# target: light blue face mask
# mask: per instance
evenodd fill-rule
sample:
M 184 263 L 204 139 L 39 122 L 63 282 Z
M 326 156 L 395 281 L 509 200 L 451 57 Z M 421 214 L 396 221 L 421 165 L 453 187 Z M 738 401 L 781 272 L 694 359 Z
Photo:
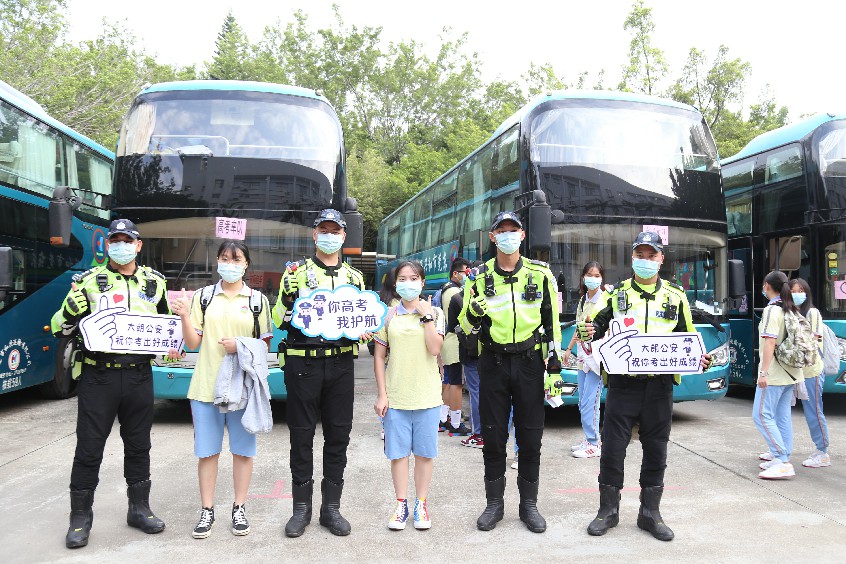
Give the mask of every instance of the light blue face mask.
M 110 258 L 119 265 L 125 265 L 133 261 L 137 255 L 135 243 L 121 242 L 115 242 L 113 243 L 109 243 L 108 250 L 108 254 Z
M 220 263 L 219 261 L 217 268 L 218 273 L 225 282 L 232 283 L 237 282 L 243 278 L 244 270 L 241 266 L 231 263 Z
M 792 293 L 792 297 L 794 302 L 796 306 L 800 306 L 806 301 L 807 297 L 805 293 Z
M 502 232 L 495 235 L 495 239 L 497 248 L 504 253 L 510 255 L 518 251 L 521 243 L 521 235 L 519 231 L 515 232 Z
M 588 290 L 593 290 L 598 289 L 602 282 L 602 277 L 596 277 L 584 276 L 584 283 Z
M 339 234 L 327 233 L 317 233 L 316 247 L 322 252 L 326 254 L 333 254 L 339 251 L 343 244 L 343 236 Z
M 422 289 L 422 283 L 418 281 L 401 281 L 396 283 L 396 291 L 401 297 L 407 301 L 411 301 L 420 296 Z
M 632 268 L 637 276 L 642 279 L 649 279 L 658 274 L 661 265 L 659 262 L 640 258 L 634 258 L 632 262 Z

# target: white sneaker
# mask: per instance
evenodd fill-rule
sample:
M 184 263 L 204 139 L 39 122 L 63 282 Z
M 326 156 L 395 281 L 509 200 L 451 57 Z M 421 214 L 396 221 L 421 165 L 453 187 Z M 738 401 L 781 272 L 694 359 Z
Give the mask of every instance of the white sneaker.
M 515 455 L 515 458 L 510 467 L 513 469 L 518 470 L 518 457 L 519 456 Z
M 573 452 L 583 450 L 590 444 L 587 440 L 588 439 L 584 438 L 579 443 L 575 444 L 570 447 L 572 453 Z
M 597 445 L 593 445 L 589 443 L 584 449 L 578 450 L 573 452 L 572 456 L 576 458 L 593 458 L 601 456 L 601 447 Z
M 771 460 L 763 462 L 758 465 L 761 470 L 765 470 L 776 465 L 781 463 L 780 459 L 775 458 Z
M 793 465 L 788 462 L 780 462 L 759 473 L 758 477 L 762 479 L 787 479 L 795 476 L 795 471 Z
M 762 453 L 758 455 L 758 459 L 764 461 L 772 461 L 775 457 L 768 451 Z
M 806 467 L 812 468 L 816 468 L 825 467 L 831 466 L 831 461 L 829 455 L 819 450 L 815 450 L 810 456 L 809 458 L 803 461 L 802 465 Z

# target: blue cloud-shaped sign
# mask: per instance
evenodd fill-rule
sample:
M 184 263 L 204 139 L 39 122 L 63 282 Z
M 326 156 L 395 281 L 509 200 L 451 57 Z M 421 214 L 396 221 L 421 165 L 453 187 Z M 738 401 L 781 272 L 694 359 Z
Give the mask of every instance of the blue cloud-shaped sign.
M 295 303 L 291 321 L 292 325 L 302 331 L 306 336 L 313 337 L 320 336 L 328 340 L 336 340 L 342 337 L 358 341 L 362 333 L 374 333 L 382 327 L 388 310 L 387 306 L 381 302 L 377 293 L 367 290 L 361 291 L 355 286 L 347 284 L 338 287 L 334 290 L 324 289 L 317 289 L 308 296 L 297 299 Z

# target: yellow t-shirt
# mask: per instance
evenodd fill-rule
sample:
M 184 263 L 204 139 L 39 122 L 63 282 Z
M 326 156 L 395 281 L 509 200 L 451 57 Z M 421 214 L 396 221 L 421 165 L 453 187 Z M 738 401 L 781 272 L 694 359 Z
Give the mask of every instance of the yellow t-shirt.
M 584 321 L 588 316 L 593 319 L 596 312 L 600 310 L 600 299 L 603 292 L 602 288 L 599 288 L 591 299 L 585 295 L 585 299 L 583 305 L 580 298 L 576 314 L 576 321 Z M 579 357 L 577 366 L 579 370 L 585 371 L 583 357 L 588 356 L 587 347 L 590 347 L 590 344 L 577 341 L 577 357 Z
M 254 316 L 249 306 L 251 292 L 260 293 L 262 302 L 262 310 L 259 316 L 259 338 L 272 337 L 271 312 L 267 298 L 256 290 L 252 290 L 244 283 L 239 293 L 230 298 L 223 291 L 219 281 L 215 286 L 211 299 L 203 316 L 200 300 L 202 291 L 198 290 L 193 294 L 190 316 L 192 326 L 202 337 L 198 358 L 192 377 L 187 396 L 188 398 L 204 402 L 214 402 L 214 390 L 219 370 L 226 352 L 218 342 L 220 338 L 241 336 L 253 337 Z
M 823 323 L 820 312 L 815 308 L 810 308 L 806 317 L 810 325 L 813 334 L 815 338 L 820 352 L 817 362 L 813 365 L 803 369 L 804 378 L 814 378 L 822 374 L 824 367 L 824 362 L 822 357 L 823 347 L 823 330 L 822 325 Z
M 443 365 L 452 365 L 460 362 L 459 351 L 459 344 L 457 335 L 453 332 L 445 333 L 444 342 L 441 351 L 441 357 Z M 458 287 L 452 286 L 442 293 L 442 309 L 445 315 L 448 316 L 449 304 L 453 297 L 462 290 Z M 445 324 L 449 326 L 449 320 L 445 318 Z
M 408 313 L 400 302 L 390 321 L 387 330 L 383 327 L 374 337 L 377 342 L 390 348 L 386 376 L 386 389 L 390 408 L 405 410 L 427 409 L 442 405 L 441 388 L 441 379 L 436 356 L 429 353 L 425 343 L 424 327 L 420 322 L 421 316 L 414 311 Z M 437 333 L 443 336 L 445 331 L 444 314 L 440 308 L 434 307 L 432 312 Z
M 759 327 L 759 351 L 763 350 L 767 338 L 776 339 L 776 349 L 786 336 L 786 331 L 783 308 L 779 305 L 771 304 L 764 309 Z M 774 357 L 769 367 L 768 384 L 779 386 L 790 385 L 804 379 L 803 368 L 798 368 L 785 365 Z M 759 361 L 762 361 L 762 356 L 759 352 Z

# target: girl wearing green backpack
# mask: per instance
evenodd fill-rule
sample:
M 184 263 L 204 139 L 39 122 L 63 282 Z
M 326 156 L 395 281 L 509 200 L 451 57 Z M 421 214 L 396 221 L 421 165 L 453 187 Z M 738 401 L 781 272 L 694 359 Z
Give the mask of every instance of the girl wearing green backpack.
M 786 275 L 779 271 L 772 271 L 764 279 L 762 291 L 768 303 L 762 314 L 759 330 L 759 349 L 760 359 L 757 385 L 753 407 L 753 421 L 767 443 L 772 459 L 761 463 L 759 477 L 763 479 L 785 479 L 795 476 L 795 470 L 790 462 L 793 440 L 791 409 L 795 383 L 804 378 L 803 369 L 779 362 L 775 355 L 776 348 L 787 336 L 784 318 L 785 313 L 798 314 L 798 310 L 793 300 Z

